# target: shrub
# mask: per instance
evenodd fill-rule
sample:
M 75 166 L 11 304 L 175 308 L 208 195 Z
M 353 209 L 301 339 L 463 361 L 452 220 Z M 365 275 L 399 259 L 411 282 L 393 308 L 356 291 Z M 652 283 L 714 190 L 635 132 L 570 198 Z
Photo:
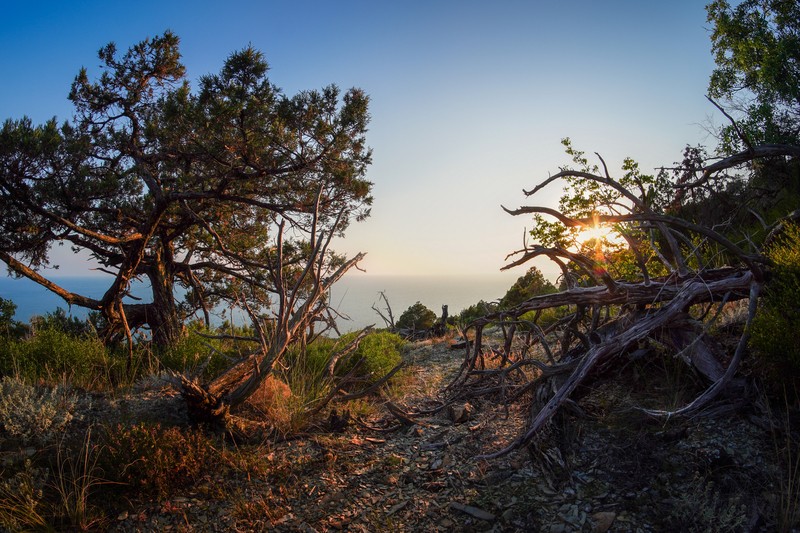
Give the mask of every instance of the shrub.
M 16 311 L 16 305 L 13 301 L 0 297 L 0 337 L 11 338 L 18 338 L 25 332 L 26 326 L 13 319 Z
M 51 380 L 69 379 L 74 385 L 88 387 L 100 380 L 107 379 L 114 365 L 124 365 L 122 358 L 116 360 L 107 350 L 100 339 L 94 334 L 77 337 L 54 328 L 46 328 L 35 332 L 30 338 L 21 340 L 8 340 L 0 344 L 0 373 L 7 374 L 15 373 L 30 380 L 46 379 Z
M 363 358 L 356 371 L 357 375 L 368 379 L 371 383 L 384 376 L 402 361 L 401 350 L 405 342 L 399 335 L 387 332 L 376 332 L 368 335 L 361 341 L 358 348 L 347 360 L 342 362 L 342 368 L 339 372 L 346 373 Z M 356 335 L 352 333 L 343 337 L 344 343 L 349 343 Z
M 67 312 L 62 307 L 57 307 L 55 311 L 49 312 L 42 316 L 35 316 L 31 318 L 30 323 L 34 330 L 56 330 L 65 333 L 74 337 L 90 336 L 95 335 L 96 331 L 92 323 L 86 320 L 82 320 L 74 316 L 67 315 Z
M 536 323 L 543 331 L 568 314 L 569 310 L 569 306 L 560 306 L 562 307 L 547 308 L 538 313 L 538 319 Z M 532 322 L 537 316 L 537 311 L 529 311 L 519 317 L 521 321 Z M 520 328 L 521 330 L 526 331 L 531 327 L 527 324 L 523 324 Z
M 403 330 L 409 330 L 416 331 L 427 330 L 432 328 L 437 318 L 436 314 L 418 301 L 403 312 L 396 323 L 397 328 Z
M 496 303 L 481 301 L 461 311 L 458 317 L 458 322 L 465 326 L 475 320 L 496 311 L 498 307 Z
M 297 347 L 292 353 L 290 359 L 291 366 L 297 368 L 308 374 L 321 377 L 325 370 L 331 355 L 336 351 L 345 348 L 349 341 L 343 340 L 347 337 L 353 340 L 349 333 L 338 339 L 332 339 L 325 337 L 319 337 L 310 344 L 305 347 L 305 351 L 301 353 Z
M 332 355 L 348 346 L 358 334 L 350 333 L 336 339 L 321 337 L 304 347 L 295 346 L 286 354 L 284 370 L 276 370 L 277 378 L 273 381 L 271 377 L 265 381 L 263 395 L 259 392 L 254 395 L 251 405 L 264 412 L 278 430 L 298 431 L 309 422 L 308 411 L 320 400 L 328 396 L 334 386 L 326 370 Z M 351 391 L 368 387 L 384 376 L 402 361 L 401 350 L 405 342 L 400 336 L 386 332 L 372 332 L 362 339 L 357 350 L 350 355 L 340 358 L 334 368 L 334 377 L 341 378 L 355 368 L 352 376 L 359 383 L 347 385 Z M 284 383 L 288 384 L 290 391 L 284 390 Z
M 105 431 L 103 452 L 98 463 L 108 480 L 124 483 L 133 489 L 148 492 L 154 492 L 161 498 L 169 496 L 174 490 L 185 488 L 201 479 L 205 470 L 213 468 L 214 448 L 206 436 L 199 430 L 182 430 L 176 427 L 165 428 L 158 424 L 139 423 L 135 425 L 117 425 Z
M 516 282 L 510 287 L 500 302 L 499 307 L 505 309 L 513 307 L 535 296 L 557 292 L 555 286 L 546 279 L 538 268 L 532 266 L 526 274 L 518 278 Z
M 790 375 L 797 376 L 800 371 L 800 345 L 795 340 L 796 334 L 800 327 L 800 228 L 796 225 L 788 225 L 781 237 L 767 250 L 767 255 L 773 264 L 772 277 L 767 286 L 760 310 L 753 323 L 752 329 L 751 346 L 770 363 L 780 368 L 789 370 Z
M 206 339 L 191 330 L 190 333 L 179 340 L 177 344 L 161 352 L 158 357 L 164 368 L 178 372 L 184 372 L 190 374 L 195 374 L 199 372 L 204 379 L 210 379 L 217 376 L 231 364 L 226 356 L 221 342 L 215 339 Z
M 372 383 L 384 376 L 402 361 L 401 350 L 405 342 L 399 335 L 387 332 L 374 332 L 365 336 L 361 341 L 358 348 L 351 354 L 337 363 L 335 370 L 336 376 L 343 376 L 352 370 L 357 363 L 355 375 Z M 307 365 L 313 372 L 322 375 L 331 356 L 337 351 L 345 348 L 356 338 L 357 333 L 353 332 L 344 335 L 337 340 L 325 339 L 319 339 L 307 347 L 306 351 Z
M 36 387 L 26 383 L 17 377 L 5 376 L 0 381 L 0 426 L 10 435 L 26 443 L 34 442 L 45 443 L 50 442 L 60 434 L 73 417 L 72 411 L 76 403 L 76 398 L 66 389 L 58 386 L 51 389 Z

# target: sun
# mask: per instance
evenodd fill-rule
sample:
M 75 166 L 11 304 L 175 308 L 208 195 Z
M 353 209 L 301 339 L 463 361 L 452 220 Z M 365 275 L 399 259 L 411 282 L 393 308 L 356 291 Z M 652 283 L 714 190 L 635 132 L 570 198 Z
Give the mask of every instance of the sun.
M 576 241 L 579 245 L 583 245 L 591 243 L 596 246 L 606 244 L 620 244 L 624 242 L 624 238 L 611 225 L 595 223 L 595 224 L 585 226 L 580 229 L 576 236 Z
M 579 243 L 583 244 L 593 240 L 602 240 L 608 237 L 612 230 L 612 228 L 605 226 L 588 226 L 581 229 L 576 238 Z

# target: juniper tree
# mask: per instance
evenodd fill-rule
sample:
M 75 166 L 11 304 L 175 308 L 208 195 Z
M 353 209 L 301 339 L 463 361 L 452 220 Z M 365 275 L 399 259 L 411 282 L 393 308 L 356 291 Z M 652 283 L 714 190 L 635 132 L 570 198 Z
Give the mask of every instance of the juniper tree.
M 330 239 L 369 214 L 371 183 L 364 178 L 372 155 L 365 143 L 369 98 L 358 88 L 342 93 L 335 85 L 287 96 L 267 78 L 268 65 L 261 53 L 251 47 L 230 54 L 219 73 L 201 77 L 196 88 L 191 87 L 180 59 L 179 38 L 168 31 L 119 54 L 113 42 L 99 50 L 103 71 L 95 80 L 82 68 L 73 82 L 69 97 L 75 107 L 72 119 L 59 124 L 55 118 L 37 126 L 28 118 L 6 120 L 0 133 L 0 257 L 13 275 L 29 278 L 61 296 L 69 304 L 101 312 L 107 323 L 106 336 L 119 337 L 139 328 L 149 328 L 157 345 L 172 345 L 180 335 L 184 319 L 201 310 L 206 316 L 219 302 L 248 307 L 255 315 L 271 312 L 295 318 L 307 328 L 324 312 L 326 288 L 362 256 L 346 259 L 329 250 Z M 53 246 L 60 243 L 89 252 L 109 278 L 103 297 L 93 298 L 67 290 L 41 273 L 50 264 Z M 122 301 L 134 280 L 148 280 L 153 296 L 146 304 Z

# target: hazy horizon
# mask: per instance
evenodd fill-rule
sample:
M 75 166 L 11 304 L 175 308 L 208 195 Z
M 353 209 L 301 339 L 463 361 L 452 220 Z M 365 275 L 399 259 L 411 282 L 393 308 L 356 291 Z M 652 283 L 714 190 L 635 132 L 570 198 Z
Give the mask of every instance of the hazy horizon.
M 385 326 L 378 315 L 372 308 L 373 304 L 383 311 L 386 303 L 380 298 L 380 292 L 385 293 L 396 320 L 405 309 L 419 301 L 440 316 L 442 305 L 448 305 L 449 314 L 454 315 L 481 300 L 488 301 L 499 300 L 515 280 L 508 281 L 502 277 L 489 275 L 392 275 L 354 276 L 350 273 L 332 287 L 330 307 L 353 320 L 339 320 L 340 331 L 346 332 L 374 324 L 378 327 Z M 15 320 L 26 322 L 33 316 L 54 312 L 59 306 L 71 315 L 81 318 L 88 316 L 89 310 L 76 306 L 70 309 L 63 299 L 32 281 L 24 278 L 19 280 L 0 277 L 0 297 L 11 300 L 17 305 Z M 67 289 L 99 299 L 106 287 L 99 276 L 59 276 L 52 278 Z M 131 287 L 132 293 L 143 302 L 152 301 L 148 283 L 139 283 Z M 217 318 L 213 322 L 218 325 L 222 318 Z

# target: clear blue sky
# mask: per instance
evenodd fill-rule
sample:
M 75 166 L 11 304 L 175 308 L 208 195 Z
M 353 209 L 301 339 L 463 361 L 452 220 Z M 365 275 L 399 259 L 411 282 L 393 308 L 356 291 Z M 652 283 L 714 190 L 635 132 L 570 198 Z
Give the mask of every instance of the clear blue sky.
M 566 162 L 559 140 L 568 135 L 578 149 L 602 154 L 612 169 L 618 169 L 624 157 L 631 156 L 646 170 L 678 160 L 686 143 L 715 143 L 706 132 L 714 111 L 704 96 L 713 64 L 703 1 L 598 1 L 546 2 L 524 1 L 350 1 L 106 2 L 78 1 L 4 2 L 0 22 L 0 119 L 30 116 L 38 123 L 56 115 L 61 120 L 70 118 L 69 85 L 82 65 L 98 74 L 97 50 L 111 40 L 121 49 L 168 29 L 180 36 L 183 58 L 190 80 L 219 69 L 229 53 L 250 44 L 264 52 L 271 66 L 271 80 L 289 94 L 334 83 L 345 89 L 356 85 L 370 94 L 372 119 L 368 140 L 375 153 L 369 174 L 375 198 L 372 217 L 351 227 L 338 250 L 369 252 L 363 265 L 370 274 L 496 274 L 506 254 L 520 247 L 529 220 L 507 216 L 499 206 L 516 207 L 526 202 L 520 190 L 531 187 Z M 61 272 L 78 274 L 81 266 L 64 258 Z M 553 205 L 560 191 L 556 188 L 537 201 Z

